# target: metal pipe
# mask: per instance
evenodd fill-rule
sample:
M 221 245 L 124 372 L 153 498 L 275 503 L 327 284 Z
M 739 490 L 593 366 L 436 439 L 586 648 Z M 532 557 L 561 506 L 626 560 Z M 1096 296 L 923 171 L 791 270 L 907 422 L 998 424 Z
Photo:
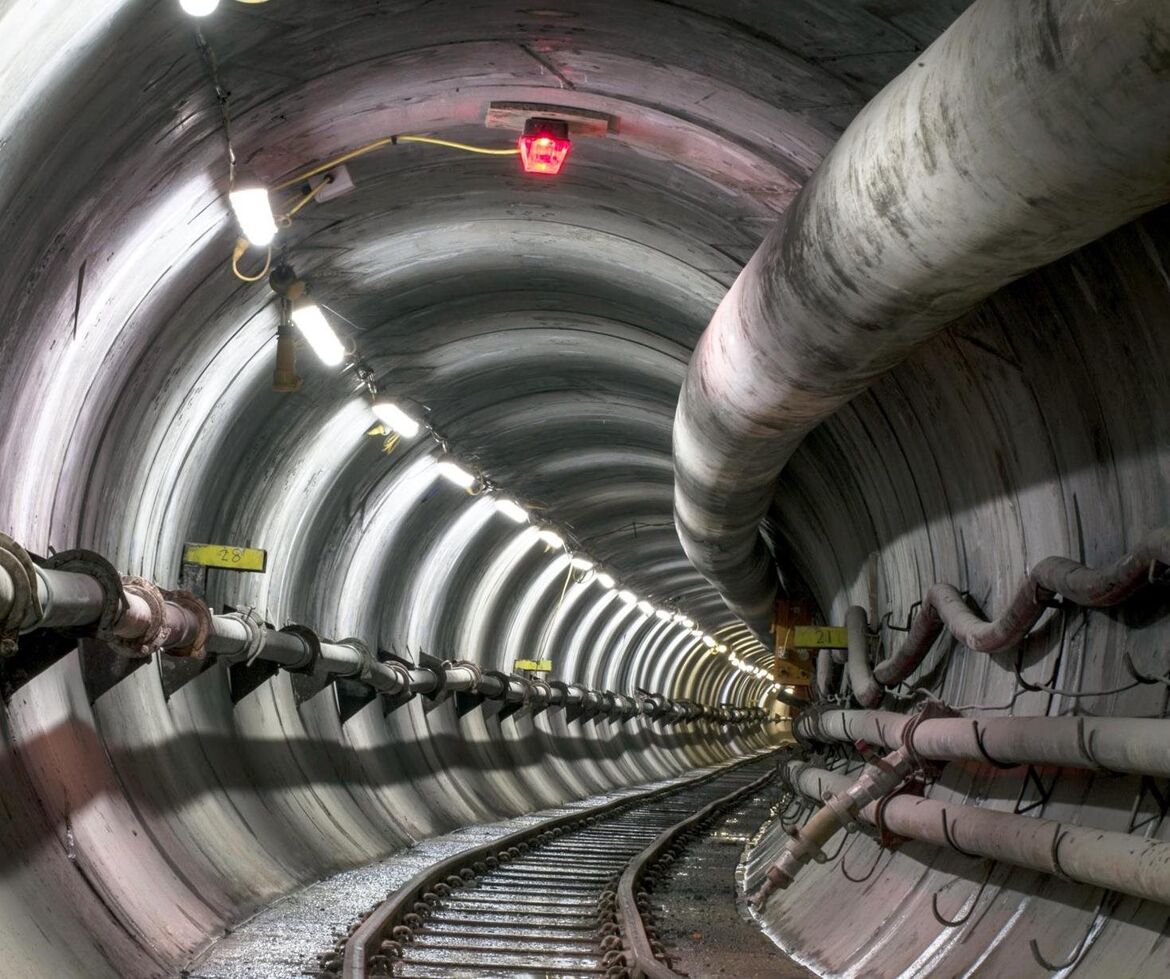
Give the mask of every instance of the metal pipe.
M 717 310 L 695 351 L 680 395 L 674 428 L 675 520 L 690 559 L 758 635 L 767 637 L 778 582 L 774 561 L 759 532 L 782 468 L 805 435 L 943 327 L 1007 283 L 1078 248 L 1170 199 L 1170 128 L 1164 124 L 1170 81 L 1159 39 L 1170 33 L 1170 5 L 1163 0 L 1079 0 L 1042 6 L 1037 0 L 976 0 L 949 29 L 860 112 L 747 265 Z
M 826 803 L 798 830 L 794 829 L 782 853 L 765 872 L 766 881 L 752 899 L 757 906 L 762 906 L 772 891 L 790 886 L 804 865 L 811 860 L 824 862 L 823 846 L 843 827 L 851 826 L 865 807 L 896 789 L 914 769 L 912 756 L 903 748 L 879 758 L 872 758 L 856 779 L 845 778 L 837 784 L 836 791 L 819 796 Z
M 848 658 L 847 665 L 850 683 L 854 696 L 863 706 L 872 707 L 880 702 L 884 692 L 882 686 L 874 680 L 869 661 L 869 650 L 867 612 L 859 606 L 851 606 L 846 611 L 845 622 L 848 633 Z
M 1166 842 L 972 806 L 952 804 L 904 794 L 886 799 L 882 812 L 882 823 L 889 832 L 911 839 L 957 850 L 965 855 L 996 860 L 1140 898 L 1170 904 L 1170 843 Z M 786 765 L 790 782 L 811 798 L 820 788 L 841 793 L 851 780 L 847 777 L 791 761 Z M 876 804 L 869 804 L 860 813 L 863 820 L 876 825 Z
M 144 656 L 157 650 L 185 650 L 203 640 L 203 650 L 231 662 L 262 659 L 294 671 L 310 671 L 331 677 L 352 677 L 385 694 L 432 694 L 441 690 L 472 691 L 513 704 L 524 703 L 530 696 L 529 680 L 517 677 L 505 678 L 484 673 L 473 663 L 446 663 L 440 670 L 377 661 L 358 640 L 336 642 L 321 641 L 308 629 L 275 630 L 246 614 L 215 615 L 187 592 L 168 596 L 143 579 L 123 579 L 122 605 L 109 627 L 113 637 Z M 99 577 L 80 572 L 35 567 L 35 580 L 41 613 L 30 610 L 21 624 L 23 633 L 39 629 L 92 627 L 96 632 L 107 606 L 107 596 Z M 570 683 L 563 691 L 545 684 L 536 700 L 559 706 L 585 705 L 595 712 L 616 716 L 628 710 L 636 711 L 635 700 Z M 16 583 L 6 568 L 0 565 L 0 624 L 6 620 L 18 599 Z
M 796 734 L 808 740 L 851 742 L 858 739 L 890 749 L 906 746 L 924 759 L 965 761 L 1006 766 L 1036 764 L 1170 778 L 1170 719 L 1091 717 L 1041 717 L 939 718 L 923 720 L 910 730 L 907 726 L 913 717 L 893 712 L 829 710 L 797 719 Z M 909 745 L 905 735 L 911 730 Z

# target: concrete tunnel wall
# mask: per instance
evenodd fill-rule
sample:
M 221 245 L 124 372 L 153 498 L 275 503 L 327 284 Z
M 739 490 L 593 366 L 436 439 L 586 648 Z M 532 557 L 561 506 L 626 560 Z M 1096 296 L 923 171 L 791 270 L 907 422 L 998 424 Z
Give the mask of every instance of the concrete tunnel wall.
M 619 134 L 577 144 L 563 178 L 536 184 L 503 163 L 399 145 L 351 164 L 357 192 L 303 211 L 287 234 L 291 259 L 323 301 L 347 317 L 382 386 L 424 403 L 459 453 L 572 529 L 585 549 L 642 594 L 677 603 L 715 632 L 737 626 L 682 554 L 671 523 L 670 423 L 689 351 L 736 272 L 859 107 L 941 31 L 966 3 L 630 3 L 324 4 L 275 0 L 258 8 L 227 3 L 204 27 L 233 98 L 234 141 L 241 160 L 269 180 L 386 133 L 412 131 L 503 143 L 480 126 L 489 100 L 558 102 L 617 114 Z M 8 253 L 0 274 L 0 527 L 36 550 L 94 547 L 124 570 L 173 584 L 184 539 L 245 539 L 274 552 L 269 574 L 241 581 L 213 577 L 210 599 L 406 651 L 424 650 L 502 668 L 546 642 L 561 678 L 630 692 L 638 685 L 708 701 L 759 702 L 762 692 L 715 657 L 581 585 L 561 594 L 565 568 L 475 501 L 435 480 L 433 453 L 419 445 L 382 456 L 354 387 L 301 356 L 304 389 L 291 398 L 268 391 L 276 320 L 265 288 L 237 283 L 225 266 L 234 239 L 219 116 L 188 20 L 169 2 L 36 3 L 0 2 L 0 221 Z M 208 940 L 253 909 L 336 868 L 365 863 L 428 833 L 710 763 L 744 749 L 703 729 L 567 724 L 558 712 L 504 721 L 411 704 L 385 718 L 373 707 L 341 725 L 328 691 L 298 707 L 283 674 L 233 707 L 220 669 L 207 672 L 167 700 L 152 665 L 89 705 L 75 655 L 18 689 L 6 706 L 0 975 L 171 976 Z M 866 561 L 877 552 L 875 609 L 901 619 L 931 580 L 956 581 L 992 612 L 1028 564 L 1051 552 L 1104 561 L 1166 519 L 1167 214 L 1161 212 L 1003 291 L 814 433 L 784 472 L 771 527 L 783 556 L 834 622 L 852 600 L 868 605 Z M 1057 959 L 1091 926 L 1098 894 L 1000 869 L 973 929 L 944 930 L 929 914 L 933 890 L 958 903 L 980 878 L 962 858 L 906 847 L 861 885 L 815 868 L 769 906 L 771 930 L 821 970 L 848 974 L 959 973 L 978 962 L 993 974 L 1046 974 L 1027 950 L 1033 936 Z M 1051 623 L 1024 651 L 1025 676 L 1080 690 L 1124 685 L 1123 648 L 1148 672 L 1165 672 L 1163 609 L 1155 601 Z M 1085 965 L 1119 961 L 1137 975 L 1163 962 L 1164 907 L 1109 906 Z M 922 669 L 949 701 L 1005 704 L 1014 692 L 1010 661 L 943 648 Z M 1136 782 L 1064 778 L 1047 812 L 1124 830 Z M 1021 776 L 951 768 L 944 791 L 1012 806 Z M 1160 714 L 1166 693 L 1160 684 L 1080 703 L 1101 713 Z M 1026 693 L 1016 712 L 1062 712 L 1070 702 Z M 876 852 L 857 842 L 848 861 L 860 875 Z

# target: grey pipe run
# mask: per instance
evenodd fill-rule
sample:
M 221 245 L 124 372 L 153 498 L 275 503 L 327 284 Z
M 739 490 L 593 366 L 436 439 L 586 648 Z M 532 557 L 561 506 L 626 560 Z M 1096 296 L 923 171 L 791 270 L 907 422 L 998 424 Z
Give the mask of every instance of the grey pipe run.
M 966 855 L 991 859 L 1144 899 L 1170 904 L 1170 843 L 988 809 L 907 795 L 891 796 L 882 801 L 881 823 L 885 830 L 902 837 L 953 849 Z M 806 796 L 819 800 L 824 793 L 844 794 L 854 782 L 852 778 L 790 760 L 785 768 L 789 783 Z M 859 817 L 871 824 L 877 825 L 877 802 L 862 808 Z
M 5 536 L 0 539 L 0 638 L 47 629 L 65 629 L 92 635 L 109 643 L 117 653 L 135 658 L 161 654 L 201 657 L 210 653 L 230 663 L 264 660 L 291 671 L 358 680 L 384 694 L 400 697 L 465 691 L 513 705 L 580 707 L 586 715 L 625 719 L 640 716 L 663 723 L 705 721 L 730 725 L 760 724 L 770 717 L 759 707 L 710 706 L 653 695 L 636 700 L 621 694 L 486 672 L 470 662 L 448 662 L 439 667 L 412 667 L 404 663 L 379 661 L 358 638 L 327 642 L 305 627 L 270 628 L 254 615 L 243 613 L 216 615 L 190 592 L 165 592 L 143 579 L 117 575 L 98 555 L 86 553 L 76 560 L 92 571 L 64 570 L 36 565 L 25 551 Z M 15 640 L 8 639 L 7 655 L 15 654 Z
M 734 283 L 697 346 L 682 389 L 674 425 L 675 517 L 680 538 L 692 561 L 759 636 L 767 636 L 778 585 L 775 563 L 758 531 L 775 495 L 777 476 L 805 434 L 906 357 L 918 345 L 1002 286 L 1170 200 L 1169 72 L 1158 39 L 1170 33 L 1170 5 L 1163 0 L 1087 0 L 1043 5 L 1037 0 L 976 0 L 939 39 L 860 112 Z
M 1045 765 L 1170 778 L 1170 719 L 1095 717 L 994 717 L 980 720 L 960 717 L 923 719 L 887 711 L 822 710 L 805 712 L 794 724 L 794 735 L 805 741 L 852 743 L 859 740 L 891 750 L 906 747 L 919 758 L 941 761 L 965 761 L 1007 767 L 1021 765 Z

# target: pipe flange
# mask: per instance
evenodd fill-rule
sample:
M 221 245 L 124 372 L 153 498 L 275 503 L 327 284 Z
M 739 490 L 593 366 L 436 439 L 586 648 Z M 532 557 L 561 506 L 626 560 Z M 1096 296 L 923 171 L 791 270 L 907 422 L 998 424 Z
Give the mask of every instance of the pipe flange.
M 287 670 L 291 673 L 312 674 L 316 669 L 321 657 L 321 640 L 318 634 L 308 627 L 296 624 L 290 624 L 281 629 L 280 632 L 295 636 L 303 641 L 310 650 L 310 658 L 308 663 L 301 667 Z
M 124 575 L 121 580 L 125 595 L 139 598 L 147 605 L 150 613 L 150 622 L 144 635 L 136 640 L 115 639 L 109 643 L 120 654 L 133 658 L 148 658 L 163 648 L 170 633 L 166 618 L 166 602 L 162 592 L 153 582 L 138 576 Z
M 0 620 L 0 657 L 9 657 L 17 653 L 19 636 L 25 620 L 31 611 L 33 618 L 39 621 L 44 615 L 40 602 L 37 575 L 32 557 L 24 548 L 8 535 L 0 533 L 0 567 L 7 571 L 13 585 L 14 595 L 7 616 Z
M 169 647 L 166 651 L 169 656 L 202 660 L 206 658 L 206 645 L 213 626 L 213 617 L 209 607 L 190 591 L 163 591 L 165 601 L 177 606 L 193 615 L 197 624 L 195 637 L 192 642 L 184 646 Z
M 268 626 L 252 608 L 245 612 L 236 611 L 227 616 L 243 625 L 248 635 L 247 645 L 243 651 L 228 656 L 220 657 L 231 663 L 238 663 L 242 662 L 246 665 L 252 665 L 263 650 Z
M 476 666 L 477 678 L 476 692 L 479 692 L 479 680 L 483 677 L 490 677 L 497 680 L 501 684 L 502 688 L 498 697 L 494 697 L 484 694 L 489 699 L 498 700 L 507 704 L 510 683 L 513 678 L 500 671 L 492 670 L 481 670 Z M 472 664 L 466 663 L 460 663 L 459 666 L 472 666 Z
M 440 689 L 446 685 L 446 679 L 445 672 L 447 668 L 461 668 L 470 670 L 473 674 L 474 679 L 471 687 L 468 692 L 473 693 L 479 693 L 480 684 L 485 673 L 479 665 L 465 660 L 458 661 L 452 660 L 445 660 L 442 664 L 442 670 L 440 676 L 441 685 Z
M 349 676 L 369 684 L 373 676 L 373 668 L 377 661 L 369 647 L 362 639 L 355 637 L 348 637 L 335 641 L 335 644 L 349 646 L 358 652 L 360 659 L 360 665 L 357 673 Z M 320 644 L 318 640 L 316 654 L 320 653 Z
M 517 682 L 521 685 L 522 694 L 520 704 L 525 707 L 532 704 L 533 690 L 531 682 L 527 677 L 515 673 L 509 680 L 509 685 L 513 682 Z M 504 697 L 507 698 L 507 692 Z
M 118 640 L 113 631 L 116 623 L 128 609 L 121 573 L 103 556 L 90 550 L 76 549 L 54 554 L 39 563 L 47 570 L 57 570 L 83 574 L 96 579 L 103 592 L 103 608 L 93 635 L 99 640 L 117 645 Z
M 529 688 L 529 700 L 533 707 L 542 708 L 549 706 L 551 700 L 552 688 L 548 682 L 538 678 L 533 678 L 528 680 Z

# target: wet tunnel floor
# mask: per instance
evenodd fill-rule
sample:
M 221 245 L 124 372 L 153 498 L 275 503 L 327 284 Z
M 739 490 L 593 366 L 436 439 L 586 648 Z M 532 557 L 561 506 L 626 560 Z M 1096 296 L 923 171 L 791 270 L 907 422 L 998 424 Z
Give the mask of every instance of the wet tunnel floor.
M 724 977 L 731 979 L 806 979 L 817 975 L 788 958 L 749 918 L 736 882 L 736 868 L 748 840 L 767 819 L 777 791 L 775 784 L 768 786 L 720 819 L 709 834 L 687 846 L 652 895 L 653 914 L 662 942 L 672 955 L 671 968 L 693 978 Z

